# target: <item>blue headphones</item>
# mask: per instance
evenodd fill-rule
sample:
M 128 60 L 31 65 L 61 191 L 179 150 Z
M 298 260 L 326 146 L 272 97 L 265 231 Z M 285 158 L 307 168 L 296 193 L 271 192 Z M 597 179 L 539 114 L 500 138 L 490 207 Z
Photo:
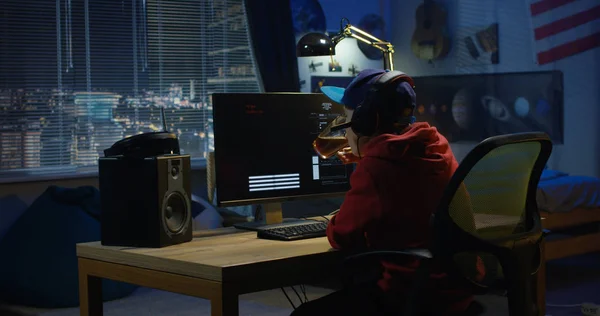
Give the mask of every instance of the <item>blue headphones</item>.
M 414 87 L 414 82 L 411 77 L 400 71 L 388 71 L 380 76 L 376 82 L 370 88 L 365 99 L 354 111 L 351 120 L 351 128 L 357 135 L 368 136 L 373 135 L 382 125 L 398 123 L 405 125 L 414 123 L 416 119 L 412 114 L 414 110 L 409 108 L 401 109 L 402 113 L 396 113 L 393 104 L 398 98 L 395 93 L 395 89 L 400 82 L 405 82 L 409 83 L 411 87 Z

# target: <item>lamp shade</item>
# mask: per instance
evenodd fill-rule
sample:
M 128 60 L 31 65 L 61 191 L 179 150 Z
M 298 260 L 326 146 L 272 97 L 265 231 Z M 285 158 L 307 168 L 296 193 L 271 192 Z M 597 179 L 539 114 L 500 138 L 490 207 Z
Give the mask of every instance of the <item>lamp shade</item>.
M 329 36 L 323 33 L 316 33 L 312 32 L 305 35 L 298 41 L 296 49 L 298 57 L 319 56 L 324 56 L 335 55 L 335 48 Z

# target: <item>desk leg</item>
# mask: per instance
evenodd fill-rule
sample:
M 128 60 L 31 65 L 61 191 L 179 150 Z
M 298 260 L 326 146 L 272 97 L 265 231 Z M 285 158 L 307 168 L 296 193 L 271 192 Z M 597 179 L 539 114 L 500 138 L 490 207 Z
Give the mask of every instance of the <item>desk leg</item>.
M 236 293 L 228 290 L 222 286 L 221 295 L 211 298 L 211 316 L 239 316 L 239 295 Z
M 80 259 L 78 271 L 79 279 L 79 290 L 80 312 L 80 316 L 99 316 L 103 315 L 102 288 L 101 278 L 89 275 L 85 264 Z

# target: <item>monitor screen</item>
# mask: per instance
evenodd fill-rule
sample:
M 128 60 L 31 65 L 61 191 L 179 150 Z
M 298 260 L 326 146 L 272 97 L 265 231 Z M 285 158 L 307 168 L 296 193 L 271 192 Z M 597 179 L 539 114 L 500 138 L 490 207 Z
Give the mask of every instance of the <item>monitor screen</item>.
M 228 206 L 286 201 L 302 198 L 341 195 L 349 189 L 349 178 L 353 170 L 353 165 L 344 165 L 338 158 L 322 159 L 313 151 L 312 142 L 331 120 L 343 113 L 343 106 L 333 102 L 322 94 L 304 93 L 221 93 L 212 95 L 215 155 L 216 199 L 218 206 Z

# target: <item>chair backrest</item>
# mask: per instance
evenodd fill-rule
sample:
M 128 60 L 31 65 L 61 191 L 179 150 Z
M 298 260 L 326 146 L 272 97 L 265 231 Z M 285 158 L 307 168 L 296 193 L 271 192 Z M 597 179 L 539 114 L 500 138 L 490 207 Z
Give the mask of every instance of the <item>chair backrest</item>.
M 503 251 L 510 251 L 515 241 L 542 232 L 541 224 L 536 201 L 536 193 L 539 180 L 552 150 L 551 139 L 544 133 L 519 133 L 488 138 L 476 146 L 464 159 L 453 176 L 445 192 L 439 207 L 434 216 L 435 244 L 433 248 L 435 255 L 452 264 L 465 277 L 474 282 L 483 284 L 484 276 L 495 278 L 498 271 L 498 262 L 496 258 Z

